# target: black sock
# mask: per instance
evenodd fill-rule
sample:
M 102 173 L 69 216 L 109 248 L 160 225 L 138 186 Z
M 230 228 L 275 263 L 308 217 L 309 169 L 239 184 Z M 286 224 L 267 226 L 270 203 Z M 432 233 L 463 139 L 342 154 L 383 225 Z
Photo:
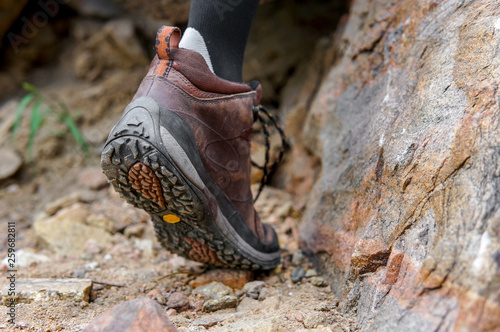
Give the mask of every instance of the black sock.
M 191 4 L 187 31 L 181 42 L 180 47 L 191 49 L 199 52 L 210 62 L 212 71 L 218 76 L 224 79 L 235 82 L 242 82 L 242 69 L 244 53 L 251 25 L 260 0 L 191 0 Z M 196 34 L 196 30 L 202 37 L 202 39 Z M 194 31 L 189 31 L 191 27 Z M 203 40 L 205 45 L 199 45 L 203 43 Z

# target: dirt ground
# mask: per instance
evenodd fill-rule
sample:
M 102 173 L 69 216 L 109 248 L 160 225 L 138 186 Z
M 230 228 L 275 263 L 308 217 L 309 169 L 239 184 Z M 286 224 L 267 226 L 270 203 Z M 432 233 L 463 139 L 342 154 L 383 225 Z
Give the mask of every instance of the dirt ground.
M 84 171 L 73 167 L 65 174 L 57 174 L 47 171 L 32 181 L 21 181 L 4 186 L 0 190 L 2 209 L 2 227 L 6 227 L 6 221 L 17 220 L 17 248 L 46 257 L 48 261 L 36 259 L 28 266 L 17 268 L 17 281 L 29 278 L 49 278 L 54 279 L 85 278 L 93 281 L 89 301 L 61 300 L 44 300 L 18 304 L 16 308 L 16 327 L 6 324 L 7 306 L 0 306 L 2 318 L 0 329 L 35 331 L 82 331 L 92 319 L 120 302 L 145 296 L 151 297 L 162 305 L 172 322 L 182 331 L 293 331 L 306 330 L 329 331 L 356 331 L 352 317 L 344 317 L 336 311 L 337 300 L 322 277 L 318 276 L 311 261 L 298 250 L 298 236 L 296 228 L 301 212 L 287 193 L 271 188 L 265 190 L 257 206 L 265 220 L 276 227 L 282 244 L 283 264 L 275 270 L 267 272 L 249 273 L 224 270 L 217 271 L 233 282 L 237 281 L 241 284 L 255 280 L 264 281 L 265 295 L 247 293 L 235 287 L 231 292 L 239 297 L 237 307 L 206 313 L 200 305 L 205 300 L 197 294 L 194 286 L 206 277 L 208 281 L 218 281 L 213 271 L 207 271 L 204 267 L 166 252 L 158 243 L 147 215 L 128 206 L 106 184 L 102 189 L 92 190 L 77 180 Z M 89 216 L 99 216 L 110 219 L 115 228 L 109 232 L 111 239 L 108 246 L 100 246 L 87 239 L 81 252 L 67 244 L 62 250 L 68 250 L 72 254 L 64 254 L 39 237 L 33 226 L 33 220 L 46 220 L 48 213 L 76 215 L 78 211 L 86 211 Z M 182 292 L 189 301 L 188 308 L 180 310 L 172 309 L 167 300 L 173 292 Z M 291 281 L 291 274 L 302 270 L 307 274 L 296 283 Z M 62 192 L 66 193 L 61 199 L 44 204 L 48 197 L 57 197 Z M 4 265 L 1 273 L 4 281 L 8 274 Z M 2 256 L 7 254 L 3 249 Z

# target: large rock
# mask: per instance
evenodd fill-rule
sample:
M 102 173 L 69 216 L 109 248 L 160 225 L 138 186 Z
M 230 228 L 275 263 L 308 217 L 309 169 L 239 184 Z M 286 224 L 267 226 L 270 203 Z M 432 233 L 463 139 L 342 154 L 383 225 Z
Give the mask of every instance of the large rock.
M 79 255 L 85 252 L 86 244 L 89 239 L 95 240 L 98 245 L 104 248 L 109 247 L 112 241 L 112 235 L 102 228 L 86 224 L 89 214 L 86 206 L 78 203 L 61 210 L 55 216 L 40 219 L 35 221 L 33 225 L 34 230 L 37 236 L 47 243 L 56 253 L 67 255 Z
M 171 323 L 161 306 L 151 299 L 145 297 L 120 303 L 107 311 L 92 321 L 84 331 L 87 332 L 99 331 L 118 332 L 152 331 L 173 332 L 178 331 L 176 327 Z
M 340 309 L 355 312 L 362 331 L 440 331 L 449 330 L 492 331 L 500 328 L 500 141 L 498 87 L 500 79 L 500 6 L 492 1 L 475 1 L 359 0 L 354 2 L 340 38 L 335 40 L 337 58 L 313 101 L 301 134 L 305 146 L 322 159 L 322 174 L 314 187 L 300 231 L 303 245 L 317 254 L 322 268 L 329 276 L 333 292 L 341 298 Z

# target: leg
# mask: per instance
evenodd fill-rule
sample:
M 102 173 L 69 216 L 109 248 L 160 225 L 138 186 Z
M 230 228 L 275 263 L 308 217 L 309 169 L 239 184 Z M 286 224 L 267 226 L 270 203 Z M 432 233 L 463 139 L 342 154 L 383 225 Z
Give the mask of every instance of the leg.
M 242 82 L 242 69 L 244 53 L 249 33 L 253 19 L 260 0 L 233 0 L 229 1 L 217 0 L 191 0 L 191 5 L 189 17 L 188 26 L 180 43 L 179 47 L 193 50 L 203 55 L 212 72 L 224 79 L 235 82 Z

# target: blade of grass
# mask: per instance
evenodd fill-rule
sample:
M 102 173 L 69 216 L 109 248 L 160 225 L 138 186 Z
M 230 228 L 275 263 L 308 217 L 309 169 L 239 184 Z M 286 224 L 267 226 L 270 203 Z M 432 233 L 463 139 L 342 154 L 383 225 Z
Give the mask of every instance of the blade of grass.
M 15 121 L 13 127 L 13 140 L 15 141 L 17 136 L 17 132 L 20 126 L 22 116 L 23 112 L 29 103 L 33 100 L 34 96 L 34 95 L 30 93 L 25 96 L 22 99 L 16 111 Z
M 31 160 L 33 156 L 33 153 L 34 139 L 39 129 L 42 122 L 42 116 L 39 111 L 40 106 L 41 104 L 41 100 L 36 100 L 36 101 L 32 109 L 31 115 L 30 130 L 28 145 L 28 159 Z
M 88 156 L 89 156 L 89 149 L 87 144 L 83 136 L 78 128 L 72 119 L 72 118 L 67 115 L 63 115 L 63 120 L 64 122 L 68 127 L 71 133 L 77 142 L 80 146 L 81 150 Z
M 84 137 L 83 136 L 73 120 L 70 115 L 70 112 L 68 108 L 65 103 L 61 100 L 59 100 L 58 103 L 62 111 L 62 113 L 60 117 L 65 124 L 67 125 L 70 130 L 70 131 L 77 142 L 80 146 L 81 149 L 85 154 L 88 158 L 90 156 L 89 151 L 89 149 Z
M 33 85 L 27 82 L 23 82 L 22 86 L 24 87 L 22 88 L 35 95 L 39 95 L 39 92 L 37 88 Z

